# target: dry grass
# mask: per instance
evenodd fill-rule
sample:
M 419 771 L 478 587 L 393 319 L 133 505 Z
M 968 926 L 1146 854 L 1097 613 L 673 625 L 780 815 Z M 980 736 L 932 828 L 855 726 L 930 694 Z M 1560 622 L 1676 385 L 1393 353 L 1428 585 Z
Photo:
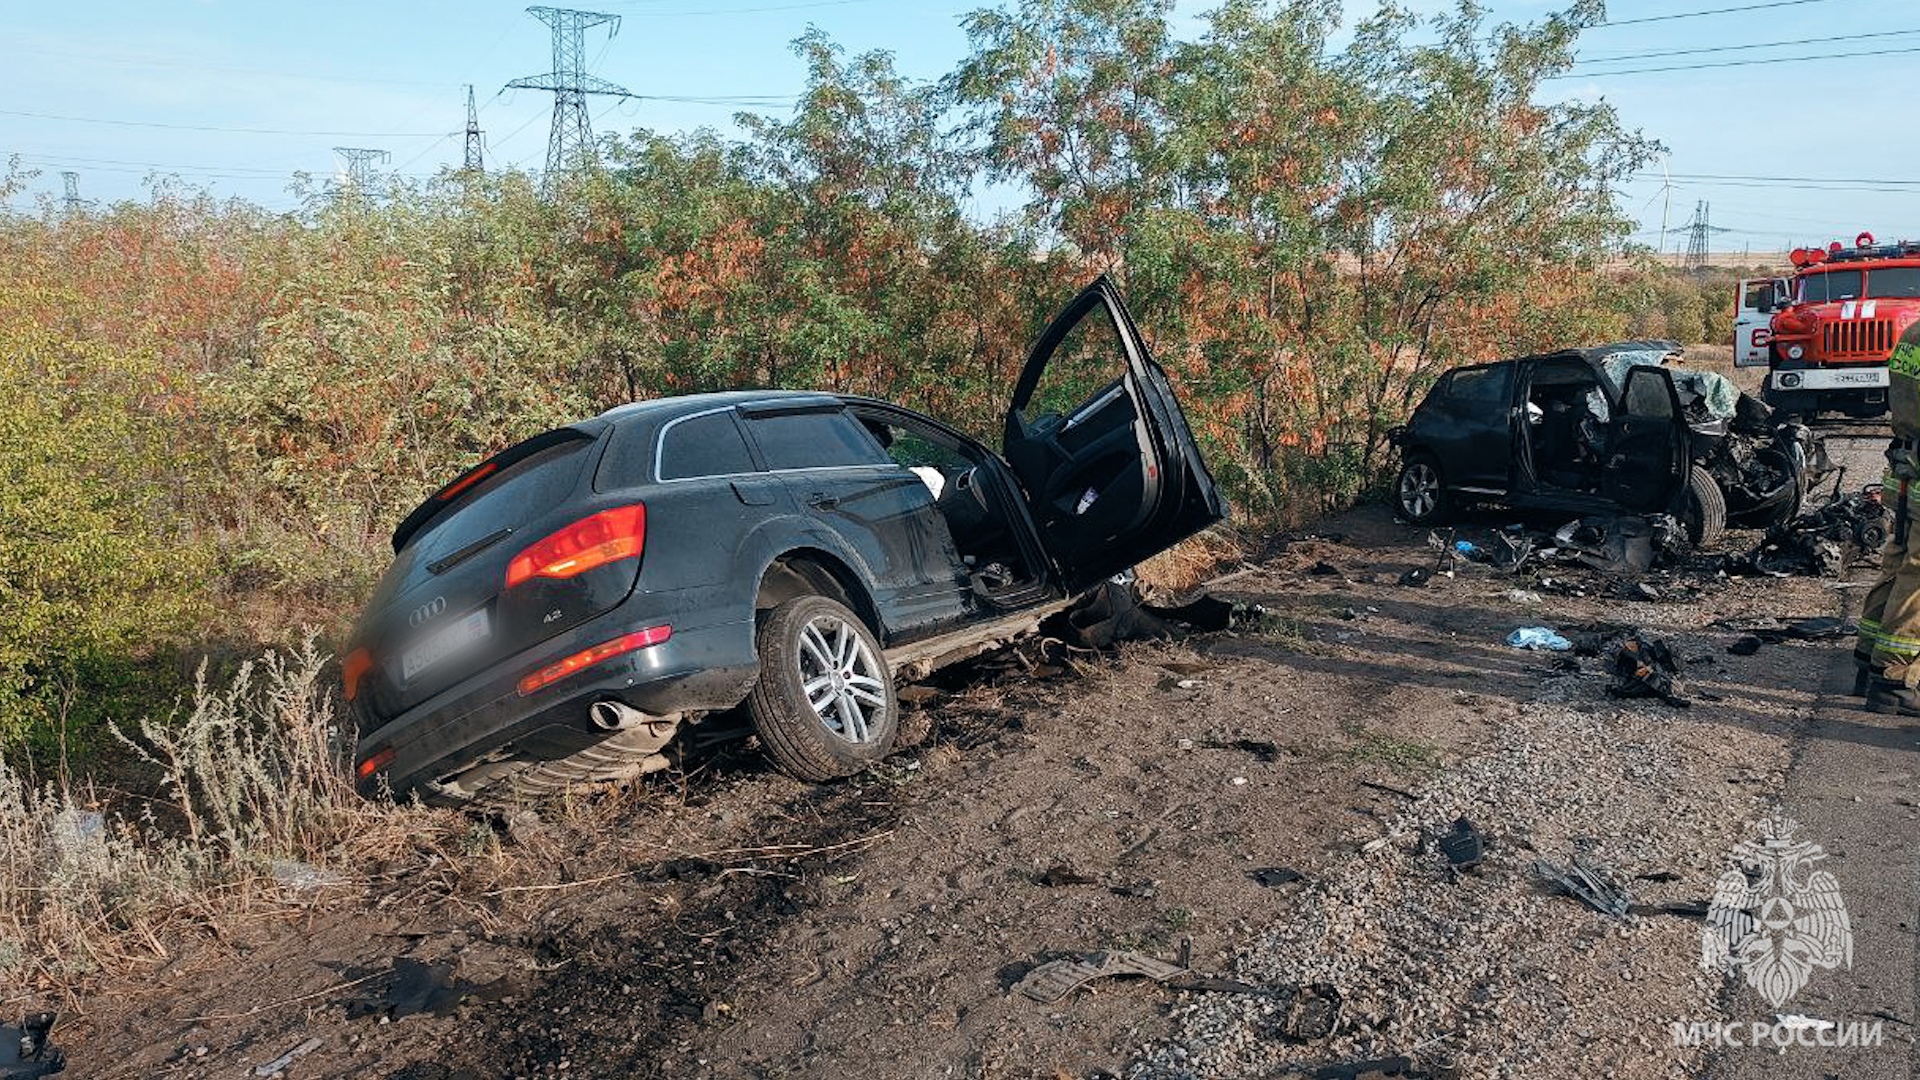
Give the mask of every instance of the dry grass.
M 1217 525 L 1140 564 L 1137 569 L 1142 589 L 1152 595 L 1179 596 L 1190 592 L 1229 565 L 1243 560 L 1248 552 L 1245 543 L 1230 526 Z
M 100 794 L 65 777 L 38 789 L 0 763 L 0 985 L 30 993 L 70 992 L 92 979 L 120 974 L 168 955 L 167 938 L 256 908 L 279 895 L 311 889 L 316 881 L 345 881 L 376 860 L 421 846 L 458 846 L 466 825 L 455 815 L 360 799 L 349 782 L 350 733 L 341 728 L 323 678 L 327 662 L 310 633 L 299 647 L 244 664 L 224 688 L 208 687 L 203 672 L 186 715 L 139 721 L 133 734 L 115 733 L 163 777 L 163 794 L 136 817 L 104 810 Z

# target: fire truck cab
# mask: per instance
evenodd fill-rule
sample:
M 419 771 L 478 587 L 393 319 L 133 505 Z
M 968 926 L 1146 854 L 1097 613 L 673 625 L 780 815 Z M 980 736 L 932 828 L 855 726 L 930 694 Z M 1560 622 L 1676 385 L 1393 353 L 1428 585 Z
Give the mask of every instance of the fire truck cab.
M 1875 244 L 1871 234 L 1861 233 L 1854 247 L 1802 248 L 1790 253 L 1795 272 L 1791 278 L 1750 279 L 1739 282 L 1734 345 L 1736 366 L 1769 368 L 1761 397 L 1772 407 L 1808 418 L 1822 412 L 1840 412 L 1856 418 L 1875 418 L 1887 412 L 1888 357 L 1906 327 L 1920 318 L 1920 243 Z

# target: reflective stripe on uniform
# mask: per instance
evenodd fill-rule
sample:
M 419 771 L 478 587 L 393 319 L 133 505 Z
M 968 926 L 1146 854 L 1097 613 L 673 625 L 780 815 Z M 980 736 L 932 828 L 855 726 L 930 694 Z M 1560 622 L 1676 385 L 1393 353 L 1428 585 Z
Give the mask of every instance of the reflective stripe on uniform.
M 1920 639 L 1897 637 L 1883 632 L 1876 637 L 1873 651 L 1877 655 L 1884 654 L 1910 661 L 1920 656 Z

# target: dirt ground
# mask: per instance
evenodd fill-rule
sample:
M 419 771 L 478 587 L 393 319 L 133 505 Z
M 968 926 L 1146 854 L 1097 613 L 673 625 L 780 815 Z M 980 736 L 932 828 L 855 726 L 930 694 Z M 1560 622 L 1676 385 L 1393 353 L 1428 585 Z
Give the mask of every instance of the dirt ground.
M 1820 687 L 1849 642 L 1775 642 L 1738 657 L 1721 618 L 1844 615 L 1859 591 L 1816 579 L 1721 578 L 1705 563 L 1656 579 L 1660 600 L 1629 599 L 1590 571 L 1548 571 L 1589 586 L 1585 598 L 1543 593 L 1535 578 L 1473 565 L 1415 588 L 1401 573 L 1435 562 L 1425 534 L 1366 507 L 1283 543 L 1215 589 L 1266 612 L 1239 629 L 1034 666 L 1006 656 L 944 675 L 918 705 L 933 734 L 867 776 L 813 788 L 774 774 L 746 743 L 690 772 L 475 831 L 474 855 L 418 849 L 191 946 L 143 983 L 83 1001 L 57 1031 L 79 1077 L 237 1077 L 304 1045 L 280 1076 L 449 1080 L 456 1077 L 1267 1077 L 1343 1061 L 1409 1054 L 1425 1076 L 1694 1076 L 1702 1053 L 1672 1047 L 1672 1021 L 1728 1016 L 1731 991 L 1699 969 L 1701 921 L 1649 909 L 1614 920 L 1544 886 L 1534 864 L 1584 858 L 1613 872 L 1642 904 L 1707 900 L 1729 850 L 1772 803 Z M 1691 707 L 1608 696 L 1602 659 L 1511 649 L 1503 639 L 1518 625 L 1550 625 L 1583 644 L 1630 625 L 1659 634 L 1678 656 Z M 1246 984 L 1237 990 L 1177 990 L 1138 979 L 1100 981 L 1044 1005 L 1011 989 L 1038 962 L 1094 950 L 1133 950 Z M 1330 984 L 1343 1001 L 1331 1036 L 1289 1039 L 1290 987 Z M 1452 873 L 1434 841 L 1464 816 L 1489 837 L 1485 866 Z M 465 994 L 391 983 L 395 958 L 435 963 Z M 537 870 L 509 883 L 484 870 L 496 844 Z M 1469 520 L 1459 535 L 1484 538 L 1508 518 Z

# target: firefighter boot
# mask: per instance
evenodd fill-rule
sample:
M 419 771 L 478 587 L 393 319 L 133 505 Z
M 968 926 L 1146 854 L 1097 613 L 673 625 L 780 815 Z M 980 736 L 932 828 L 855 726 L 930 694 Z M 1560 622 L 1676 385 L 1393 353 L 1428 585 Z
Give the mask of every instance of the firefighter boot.
M 1920 718 L 1920 690 L 1909 686 L 1902 680 L 1888 678 L 1883 675 L 1873 675 L 1866 693 L 1867 706 L 1875 713 Z

